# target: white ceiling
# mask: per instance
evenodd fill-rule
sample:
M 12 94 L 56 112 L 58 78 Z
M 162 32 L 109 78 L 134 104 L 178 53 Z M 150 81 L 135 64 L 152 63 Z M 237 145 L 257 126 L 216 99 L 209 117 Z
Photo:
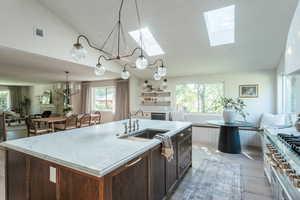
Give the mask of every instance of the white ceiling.
M 168 67 L 168 76 L 177 76 L 201 74 L 244 71 L 275 68 L 284 49 L 290 22 L 294 12 L 298 0 L 226 0 L 139 0 L 141 10 L 143 26 L 148 26 L 154 36 L 166 53 L 163 57 Z M 77 0 L 40 0 L 40 2 L 51 10 L 78 31 L 87 35 L 100 45 L 115 22 L 120 0 L 91 0 L 87 1 Z M 236 43 L 217 47 L 210 47 L 208 36 L 203 16 L 203 12 L 227 6 L 232 4 L 236 4 Z M 133 0 L 125 0 L 124 16 L 123 24 L 124 22 L 126 32 L 138 29 L 134 8 Z M 132 48 L 135 46 L 134 40 L 128 36 L 127 40 Z M 150 72 L 146 73 L 138 72 L 141 77 L 149 76 Z
M 75 81 L 86 81 L 99 80 L 100 78 L 95 75 L 93 71 L 89 67 L 77 64 L 55 59 L 39 55 L 32 54 L 27 52 L 20 51 L 18 50 L 0 46 L 0 84 L 20 84 L 27 85 L 39 83 L 49 83 L 53 82 L 64 81 L 66 77 L 63 71 L 70 71 L 70 80 Z M 111 72 L 107 72 L 105 77 L 101 77 L 105 79 L 110 79 L 117 78 L 120 74 L 115 74 Z

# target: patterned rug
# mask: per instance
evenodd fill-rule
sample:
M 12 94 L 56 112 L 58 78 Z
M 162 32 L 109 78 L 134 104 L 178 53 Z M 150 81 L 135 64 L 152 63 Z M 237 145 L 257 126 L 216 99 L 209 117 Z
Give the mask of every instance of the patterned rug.
M 241 177 L 241 167 L 239 164 L 231 163 L 227 161 L 223 161 L 219 159 L 209 159 L 205 158 L 207 159 L 203 159 L 199 167 L 191 169 L 181 184 L 178 189 L 180 190 L 180 187 L 184 188 L 180 195 L 176 197 L 170 199 L 193 200 L 243 200 L 242 195 L 243 189 Z

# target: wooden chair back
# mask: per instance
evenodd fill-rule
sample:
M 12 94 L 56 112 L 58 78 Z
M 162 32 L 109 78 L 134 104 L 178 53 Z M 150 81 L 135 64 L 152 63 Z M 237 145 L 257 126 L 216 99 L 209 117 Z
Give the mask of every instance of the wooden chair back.
M 27 117 L 25 120 L 26 125 L 27 129 L 27 136 L 30 137 L 31 133 L 36 133 L 36 130 L 37 128 L 32 120 L 32 119 L 31 117 Z
M 84 114 L 79 120 L 80 125 L 78 126 L 82 127 L 84 125 L 91 125 L 91 115 L 89 114 Z
M 5 115 L 6 114 L 2 113 L 0 115 L 0 142 L 6 141 L 7 139 L 6 125 L 5 122 Z
M 101 122 L 101 112 L 99 111 L 95 111 L 94 114 L 95 115 L 97 116 L 93 116 L 92 122 L 93 120 L 94 124 L 100 124 Z
M 71 126 L 77 127 L 78 119 L 78 115 L 72 114 L 74 115 L 72 115 L 68 117 L 67 118 L 65 122 L 66 123 L 66 127 L 73 127 Z

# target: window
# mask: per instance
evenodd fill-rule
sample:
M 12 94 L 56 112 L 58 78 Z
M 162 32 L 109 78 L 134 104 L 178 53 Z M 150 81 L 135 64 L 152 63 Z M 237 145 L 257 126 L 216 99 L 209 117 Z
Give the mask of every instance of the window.
M 283 91 L 284 98 L 282 104 L 283 102 L 283 111 L 286 113 L 299 113 L 300 111 L 300 95 L 298 91 L 299 91 L 300 87 L 300 75 L 287 75 L 289 76 L 284 76 L 283 83 L 283 87 L 284 93 Z
M 176 107 L 177 111 L 197 112 L 208 113 L 217 113 L 221 112 L 222 108 L 217 106 L 216 101 L 216 100 L 222 96 L 223 96 L 224 91 L 223 87 L 223 83 L 206 84 L 192 83 L 189 83 L 185 84 L 180 84 L 176 85 Z
M 148 28 L 148 27 L 145 28 L 141 29 L 129 32 L 129 33 L 134 40 L 139 44 L 137 45 L 141 45 L 140 38 L 140 33 L 142 34 L 143 38 L 143 50 L 144 48 L 148 56 L 155 56 L 164 54 L 164 52 Z
M 211 47 L 212 46 L 216 46 L 228 44 L 236 42 L 235 41 L 235 5 L 231 5 L 231 6 L 226 7 L 210 11 L 204 13 L 204 16 L 208 32 Z
M 0 108 L 1 110 L 5 110 L 9 108 L 10 106 L 10 98 L 9 91 L 0 91 Z
M 98 87 L 92 89 L 92 102 L 93 110 L 108 111 L 114 111 L 115 109 L 115 87 Z

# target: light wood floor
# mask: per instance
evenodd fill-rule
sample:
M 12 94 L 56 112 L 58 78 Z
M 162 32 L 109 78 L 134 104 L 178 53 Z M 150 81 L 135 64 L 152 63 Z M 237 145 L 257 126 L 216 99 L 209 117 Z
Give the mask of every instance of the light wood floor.
M 197 168 L 202 159 L 206 156 L 209 157 L 220 156 L 226 160 L 237 163 L 241 164 L 241 170 L 243 189 L 243 200 L 272 200 L 271 188 L 266 179 L 264 175 L 263 168 L 262 152 L 258 149 L 251 148 L 243 149 L 243 154 L 234 155 L 222 153 L 217 151 L 216 147 L 211 146 L 198 143 L 193 143 L 193 168 Z M 187 186 L 189 179 L 191 176 L 192 170 L 189 171 L 185 178 L 178 187 L 173 195 L 170 199 L 173 200 L 187 200 L 181 196 L 184 192 L 184 190 Z

